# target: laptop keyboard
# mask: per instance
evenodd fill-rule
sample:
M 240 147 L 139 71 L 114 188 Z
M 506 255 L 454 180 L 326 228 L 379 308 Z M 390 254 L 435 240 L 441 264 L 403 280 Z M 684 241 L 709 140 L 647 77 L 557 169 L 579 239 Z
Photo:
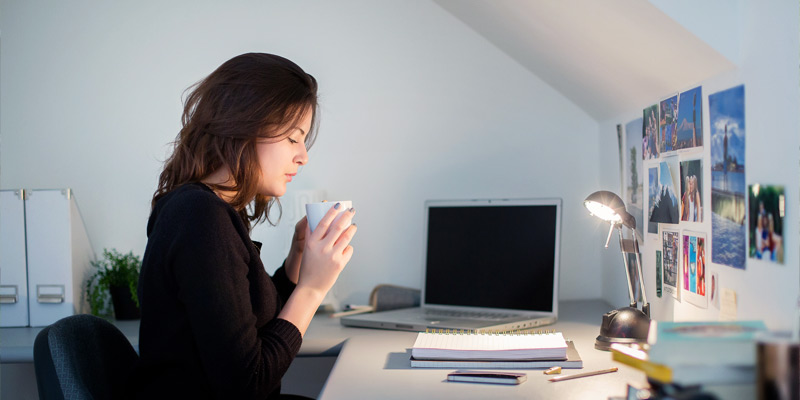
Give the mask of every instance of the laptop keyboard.
M 425 315 L 428 317 L 453 318 L 460 319 L 484 320 L 489 321 L 501 321 L 506 319 L 519 317 L 519 314 L 498 313 L 467 311 L 444 310 L 434 309 L 425 309 Z

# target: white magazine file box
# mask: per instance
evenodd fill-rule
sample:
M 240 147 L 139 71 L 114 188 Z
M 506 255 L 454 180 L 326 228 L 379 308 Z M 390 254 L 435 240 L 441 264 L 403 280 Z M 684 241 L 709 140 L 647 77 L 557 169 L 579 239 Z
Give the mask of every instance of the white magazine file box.
M 30 326 L 45 326 L 67 316 L 88 311 L 84 293 L 85 283 L 89 273 L 94 254 L 74 197 L 70 188 L 59 190 L 34 190 L 26 191 L 26 234 L 28 262 L 28 281 L 30 320 Z
M 24 190 L 24 232 L 27 261 L 27 285 L 29 321 L 30 326 L 46 326 L 67 316 L 88 311 L 88 306 L 85 296 L 85 283 L 89 274 L 94 254 L 74 197 L 70 189 L 58 189 L 54 190 Z
M 23 327 L 29 325 L 27 272 L 26 267 L 25 228 L 25 214 L 23 194 L 23 190 L 0 190 L 0 327 Z

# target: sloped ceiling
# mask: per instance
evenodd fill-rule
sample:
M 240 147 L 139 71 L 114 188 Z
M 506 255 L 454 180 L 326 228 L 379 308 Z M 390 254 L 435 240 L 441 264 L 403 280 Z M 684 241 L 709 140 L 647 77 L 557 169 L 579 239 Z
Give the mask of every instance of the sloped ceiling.
M 678 91 L 687 89 L 716 74 L 735 68 L 735 64 L 648 1 L 636 0 L 433 0 L 440 6 L 463 22 L 584 110 L 597 121 L 604 121 L 647 106 Z

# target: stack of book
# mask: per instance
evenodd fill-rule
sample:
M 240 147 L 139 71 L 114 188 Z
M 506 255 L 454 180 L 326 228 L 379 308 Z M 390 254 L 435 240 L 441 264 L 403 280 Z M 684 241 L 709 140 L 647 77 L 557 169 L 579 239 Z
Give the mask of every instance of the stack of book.
M 750 384 L 756 381 L 756 334 L 767 329 L 762 321 L 739 321 L 737 322 L 659 322 L 651 328 L 649 349 L 645 349 L 614 344 L 611 348 L 613 359 L 644 371 L 649 378 L 664 383 L 678 383 L 684 385 Z
M 559 366 L 563 368 L 582 368 L 583 363 L 572 342 L 565 340 L 560 332 L 508 332 L 504 333 L 467 331 L 451 331 L 420 332 L 413 347 L 410 361 L 411 367 L 428 368 L 469 368 L 492 369 L 541 369 Z

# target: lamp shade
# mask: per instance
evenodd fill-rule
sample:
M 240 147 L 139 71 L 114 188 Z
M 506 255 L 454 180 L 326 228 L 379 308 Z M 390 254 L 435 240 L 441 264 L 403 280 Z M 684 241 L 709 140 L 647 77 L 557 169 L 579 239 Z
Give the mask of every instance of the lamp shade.
M 635 220 L 633 216 L 626 211 L 625 204 L 619 196 L 612 192 L 603 190 L 592 193 L 584 201 L 584 205 L 591 214 L 611 223 L 621 223 L 631 228 L 635 228 Z

